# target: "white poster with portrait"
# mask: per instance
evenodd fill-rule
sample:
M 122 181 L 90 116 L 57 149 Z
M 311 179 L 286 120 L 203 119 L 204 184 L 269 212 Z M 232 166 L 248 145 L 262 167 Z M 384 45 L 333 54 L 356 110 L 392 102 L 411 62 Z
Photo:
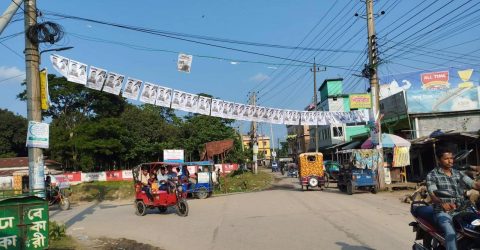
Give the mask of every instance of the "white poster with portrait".
M 122 89 L 125 76 L 114 72 L 109 72 L 107 75 L 105 83 L 103 89 L 103 91 L 109 93 L 117 95 L 119 95 Z
M 251 105 L 245 105 L 244 104 L 245 108 L 242 114 L 241 115 L 241 119 L 239 120 L 248 121 L 253 121 L 253 115 L 255 112 L 255 106 Z
M 69 59 L 55 54 L 52 54 L 50 57 L 51 62 L 54 69 L 58 71 L 62 76 L 67 77 L 68 75 Z
M 254 121 L 258 122 L 262 122 L 265 120 L 263 120 L 266 113 L 266 108 L 261 106 L 257 106 L 255 112 L 254 117 Z
M 317 115 L 317 125 L 328 125 L 326 118 L 325 111 L 316 111 Z
M 234 102 L 232 114 L 232 119 L 241 120 L 243 118 L 243 114 L 245 110 L 245 104 L 235 103 Z
M 193 56 L 181 53 L 180 53 L 178 57 L 177 67 L 178 71 L 188 73 L 190 73 Z
M 186 99 L 187 93 L 182 91 L 177 90 L 173 90 L 173 96 L 171 108 L 175 109 L 184 110 L 184 108 L 186 104 Z
M 354 121 L 352 122 L 368 122 L 369 120 L 369 111 L 368 109 L 364 109 L 362 110 L 358 110 L 350 111 L 352 114 L 352 116 L 351 116 Z
M 217 99 L 212 99 L 211 102 L 211 116 L 218 117 L 222 117 L 223 109 L 223 100 Z
M 233 112 L 234 114 L 234 109 L 235 103 L 226 101 L 223 101 L 223 107 L 222 114 L 222 118 L 229 119 L 234 119 L 234 117 Z
M 87 79 L 87 65 L 73 60 L 69 60 L 69 64 L 68 71 L 67 80 L 71 82 L 80 83 L 78 84 L 86 85 Z
M 197 112 L 198 106 L 199 96 L 195 94 L 187 93 L 186 94 L 186 98 L 185 105 L 183 111 L 195 113 Z
M 128 98 L 128 99 L 137 100 L 139 96 L 141 87 L 142 85 L 142 81 L 140 80 L 128 77 L 122 96 Z
M 210 115 L 211 105 L 212 99 L 208 97 L 203 96 L 199 96 L 198 103 L 197 113 L 205 115 Z
M 173 89 L 161 86 L 158 86 L 157 94 L 156 98 L 155 105 L 159 106 L 166 107 L 170 108 L 173 94 Z
M 90 66 L 86 86 L 89 88 L 96 90 L 101 90 L 107 78 L 107 70 L 99 68 L 94 66 Z
M 338 115 L 335 113 L 339 113 L 337 112 L 325 112 L 325 118 L 327 125 L 337 125 L 341 124 L 338 119 Z
M 284 124 L 287 125 L 299 125 L 300 123 L 300 112 L 299 112 L 292 110 L 284 110 Z
M 274 114 L 272 119 L 271 117 L 271 123 L 276 124 L 283 124 L 284 120 L 283 118 L 284 112 L 283 110 L 279 109 L 274 109 Z
M 150 104 L 154 104 L 156 99 L 158 88 L 158 86 L 152 83 L 146 82 L 145 83 L 140 96 L 140 101 L 146 103 Z

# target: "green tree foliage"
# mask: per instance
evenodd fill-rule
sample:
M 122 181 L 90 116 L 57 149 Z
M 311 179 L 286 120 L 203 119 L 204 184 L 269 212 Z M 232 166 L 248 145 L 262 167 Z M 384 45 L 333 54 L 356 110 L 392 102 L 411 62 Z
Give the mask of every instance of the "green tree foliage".
M 15 114 L 5 109 L 0 109 L 0 157 L 7 157 L 26 156 L 27 152 L 25 146 L 27 130 L 27 120 L 21 116 Z

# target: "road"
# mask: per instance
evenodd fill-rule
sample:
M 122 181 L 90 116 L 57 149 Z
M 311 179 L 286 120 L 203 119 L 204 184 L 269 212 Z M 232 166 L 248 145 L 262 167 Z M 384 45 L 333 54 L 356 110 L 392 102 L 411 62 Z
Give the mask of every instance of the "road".
M 338 192 L 335 188 L 322 191 L 301 191 L 295 179 L 281 177 L 271 190 L 259 192 L 212 197 L 204 200 L 189 199 L 190 212 L 188 217 L 178 217 L 172 208 L 165 214 L 158 214 L 155 210 L 143 217 L 135 216 L 132 201 L 121 201 L 83 204 L 74 206 L 70 211 L 51 211 L 51 219 L 67 224 L 67 232 L 78 239 L 90 239 L 102 237 L 131 239 L 169 250 L 200 249 L 218 250 L 231 249 L 352 249 L 410 249 L 414 235 L 408 225 L 411 220 L 408 204 L 401 203 L 397 198 L 388 193 L 371 194 L 367 193 L 357 193 L 351 196 Z

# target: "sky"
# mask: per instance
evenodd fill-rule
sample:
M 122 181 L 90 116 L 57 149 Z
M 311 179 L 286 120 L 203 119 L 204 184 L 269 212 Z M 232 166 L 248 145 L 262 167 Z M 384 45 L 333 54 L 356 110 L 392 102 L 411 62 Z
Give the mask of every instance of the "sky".
M 365 2 L 358 0 L 309 0 L 291 1 L 287 0 L 243 1 L 196 0 L 172 1 L 111 1 L 50 0 L 37 2 L 37 7 L 43 15 L 38 21 L 53 21 L 63 26 L 66 36 L 55 45 L 42 45 L 41 50 L 69 46 L 73 49 L 56 53 L 75 60 L 139 79 L 191 93 L 207 93 L 224 100 L 247 104 L 249 92 L 257 92 L 257 104 L 269 107 L 302 110 L 313 100 L 313 75 L 310 69 L 314 59 L 321 69 L 317 74 L 318 87 L 327 78 L 344 78 L 344 91 L 348 93 L 364 93 L 368 87 L 368 82 L 359 76 L 366 61 L 367 32 L 365 16 Z M 374 7 L 376 18 L 377 44 L 382 62 L 379 67 L 380 76 L 460 65 L 473 65 L 478 68 L 480 52 L 480 21 L 478 13 L 480 2 L 471 0 L 451 1 L 377 0 Z M 23 14 L 21 9 L 0 37 L 0 107 L 26 117 L 26 104 L 16 99 L 16 95 L 22 91 L 21 83 L 24 78 L 25 64 L 23 57 L 24 36 L 6 37 L 23 30 Z M 183 37 L 197 43 L 94 23 L 55 16 L 51 13 L 67 15 L 162 31 L 233 40 L 232 43 Z M 179 52 L 193 55 L 191 74 L 176 71 L 176 63 Z M 286 137 L 286 128 L 282 125 L 273 125 L 274 137 L 283 141 Z M 51 66 L 47 53 L 42 54 L 42 67 L 46 67 L 50 73 L 56 73 Z M 270 135 L 270 124 L 259 125 L 259 133 Z M 245 132 L 249 129 L 249 122 L 236 122 L 235 125 Z M 11 1 L 1 1 L 0 8 L 2 13 Z M 270 46 L 256 46 L 246 45 L 241 42 L 262 43 Z M 314 51 L 297 49 L 291 47 L 323 49 Z M 282 45 L 290 48 L 273 48 L 273 45 Z

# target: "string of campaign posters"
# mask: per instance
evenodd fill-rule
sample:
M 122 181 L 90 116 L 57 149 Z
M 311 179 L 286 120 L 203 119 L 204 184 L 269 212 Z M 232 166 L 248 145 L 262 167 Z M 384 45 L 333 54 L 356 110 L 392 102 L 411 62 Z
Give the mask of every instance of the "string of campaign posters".
M 84 85 L 88 88 L 116 95 L 121 95 L 126 98 L 137 101 L 178 110 L 229 119 L 291 125 L 322 125 L 356 123 L 368 122 L 369 118 L 368 110 L 356 110 L 348 112 L 318 111 L 307 111 L 289 110 L 250 105 L 226 101 L 185 92 L 162 86 L 152 83 L 129 77 L 119 73 L 109 71 L 105 69 L 93 66 L 89 66 L 85 64 L 53 53 L 50 57 L 54 69 L 69 80 L 68 81 Z

